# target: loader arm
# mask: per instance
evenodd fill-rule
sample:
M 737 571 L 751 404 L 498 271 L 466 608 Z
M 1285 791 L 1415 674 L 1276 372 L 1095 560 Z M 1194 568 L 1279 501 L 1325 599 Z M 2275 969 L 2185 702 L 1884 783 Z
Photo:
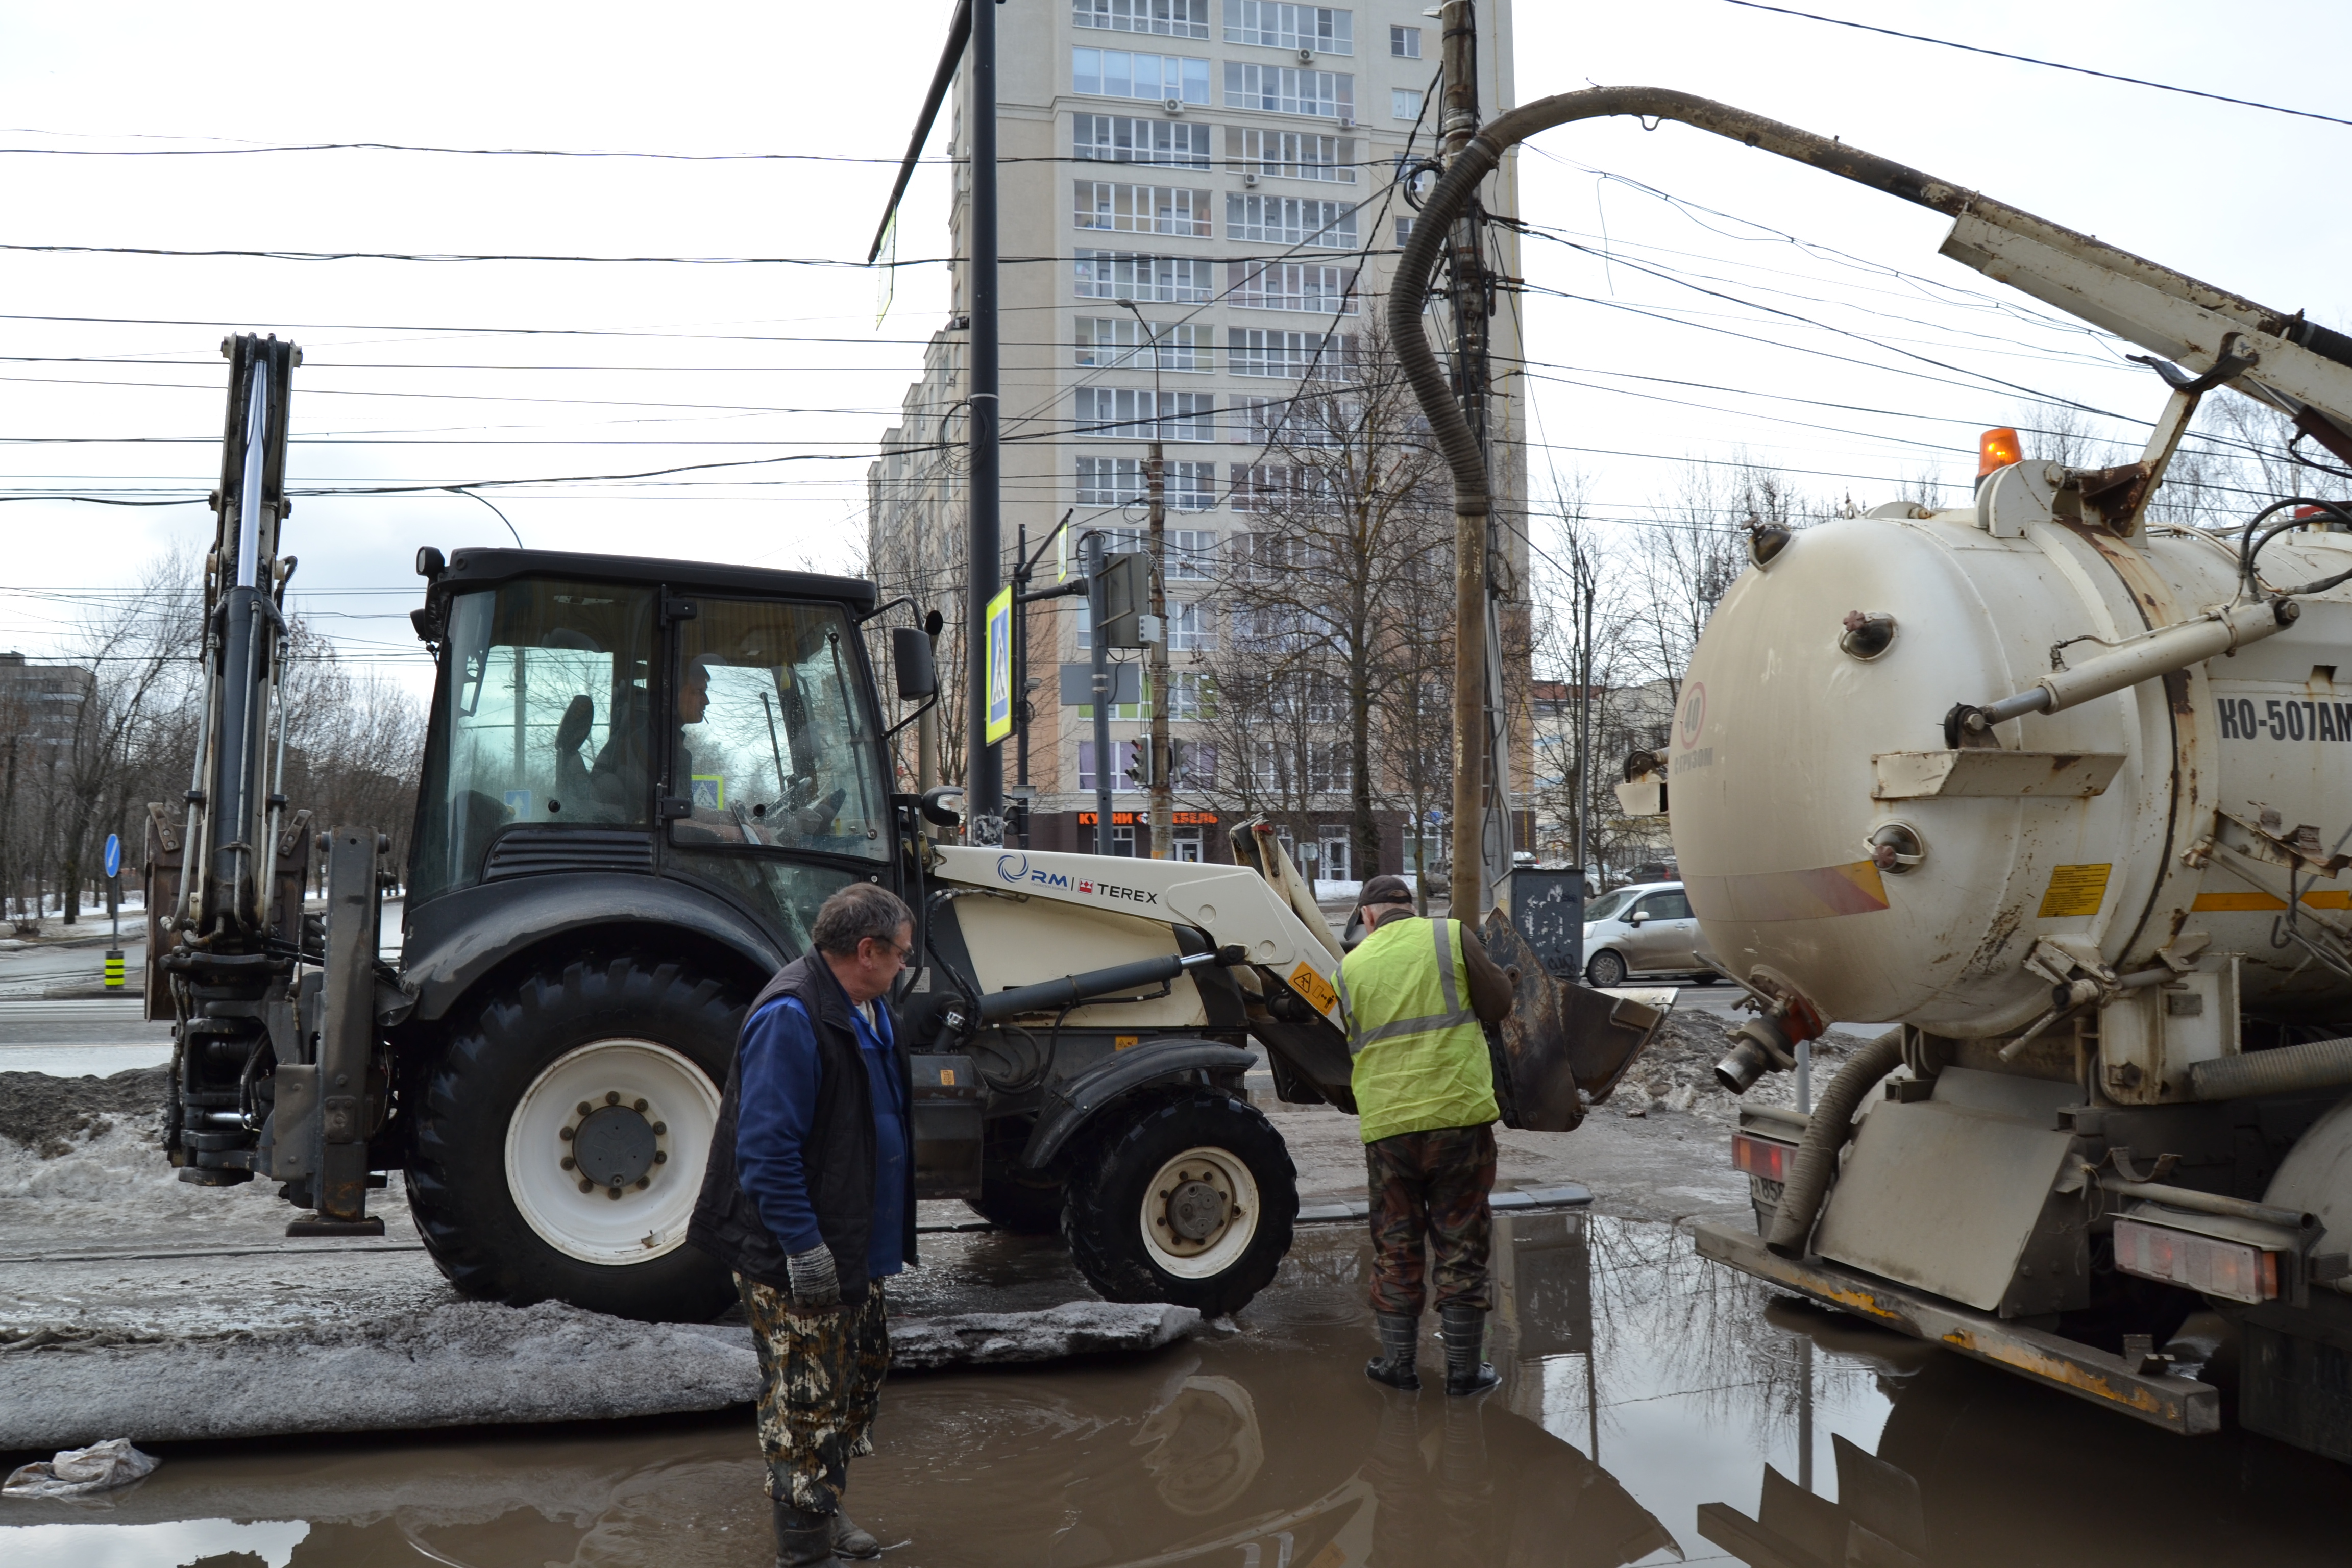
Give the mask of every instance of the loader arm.
M 1337 994 L 1328 977 L 1337 965 L 1328 931 L 1318 938 L 1286 897 L 1250 868 L 1169 860 L 1113 858 L 1084 854 L 949 846 L 936 848 L 929 876 L 935 884 L 986 890 L 1002 896 L 1043 900 L 1092 911 L 1197 927 L 1218 947 L 1240 946 L 1249 966 L 1297 997 L 1333 1029 L 1341 1031 Z

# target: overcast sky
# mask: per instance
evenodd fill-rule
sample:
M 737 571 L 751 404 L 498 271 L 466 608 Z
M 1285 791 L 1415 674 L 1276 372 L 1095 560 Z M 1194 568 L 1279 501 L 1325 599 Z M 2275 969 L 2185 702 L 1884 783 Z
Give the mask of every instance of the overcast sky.
M 201 504 L 131 510 L 41 496 L 201 497 L 217 474 L 226 330 L 278 331 L 306 348 L 295 391 L 294 488 L 570 479 L 759 458 L 758 467 L 488 491 L 530 545 L 837 568 L 863 531 L 864 468 L 942 313 L 943 269 L 903 267 L 885 321 L 875 275 L 854 266 L 278 259 L 54 253 L 0 250 L 0 496 L 7 548 L 0 644 L 47 654 L 87 595 L 125 586 L 173 543 L 209 544 L 212 519 Z M 0 13 L 0 241 L 11 246 L 861 260 L 945 29 L 949 0 L 887 5 L 464 6 L 11 7 Z M 1690 460 L 1774 464 L 1809 492 L 1874 505 L 1909 480 L 1969 481 L 1979 426 L 2033 423 L 2037 393 L 2146 420 L 2162 403 L 2156 380 L 2111 344 L 1936 255 L 1945 218 L 1693 131 L 1604 123 L 1550 132 L 1522 163 L 1522 216 L 1559 236 L 1526 243 L 1535 475 L 1580 474 L 1599 512 L 1634 526 Z M 1710 95 L 1897 158 L 2273 306 L 2352 325 L 2343 175 L 2352 129 L 2039 68 L 1707 0 L 1602 7 L 1554 0 L 1516 16 L 1517 95 L 1637 81 Z M 2317 112 L 2341 112 L 2352 7 L 2317 4 L 1820 3 L 1822 13 Z M 507 525 L 479 500 L 447 493 L 302 499 L 289 526 L 299 607 L 356 656 L 422 671 L 406 624 L 415 545 L 505 542 Z M 342 151 L 184 156 L 198 150 L 323 142 L 805 157 L 693 161 Z M 944 249 L 945 174 L 927 167 L 909 194 L 898 256 L 921 259 Z

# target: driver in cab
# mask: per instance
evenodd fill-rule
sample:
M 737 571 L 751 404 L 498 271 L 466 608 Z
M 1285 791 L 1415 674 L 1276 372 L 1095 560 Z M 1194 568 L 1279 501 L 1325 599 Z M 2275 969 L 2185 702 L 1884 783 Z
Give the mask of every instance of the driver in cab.
M 731 668 L 712 654 L 689 658 L 683 668 L 676 697 L 675 773 L 672 787 L 688 801 L 692 836 L 753 843 L 785 844 L 807 841 L 828 833 L 846 793 L 838 788 L 811 805 L 791 810 L 786 804 L 793 795 L 813 789 L 814 781 L 779 777 L 778 784 L 785 796 L 772 803 L 754 803 L 747 816 L 741 804 L 726 800 L 727 780 L 724 772 L 698 773 L 692 739 L 701 739 L 711 763 L 723 767 L 730 753 L 723 744 L 727 728 L 760 724 L 757 733 L 782 771 L 784 748 L 776 731 L 774 711 L 754 693 L 744 698 L 740 680 L 720 684 L 734 687 L 713 711 L 712 690 L 714 669 Z M 758 681 L 773 679 L 771 669 L 745 668 L 740 672 Z

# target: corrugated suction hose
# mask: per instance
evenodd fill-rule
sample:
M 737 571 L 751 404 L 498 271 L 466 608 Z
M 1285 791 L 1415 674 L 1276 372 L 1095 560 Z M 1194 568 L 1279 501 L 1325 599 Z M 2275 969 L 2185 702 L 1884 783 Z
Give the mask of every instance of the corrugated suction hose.
M 1903 1061 L 1900 1026 L 1875 1037 L 1843 1066 L 1831 1080 L 1811 1114 L 1807 1129 L 1786 1181 L 1767 1245 L 1770 1251 L 1787 1257 L 1801 1257 L 1836 1164 L 1837 1157 L 1850 1132 L 1853 1115 L 1868 1091 Z
M 2341 1037 L 2300 1045 L 2266 1049 L 2195 1063 L 2189 1073 L 2191 1096 L 2203 1102 L 2352 1086 L 2352 1037 Z

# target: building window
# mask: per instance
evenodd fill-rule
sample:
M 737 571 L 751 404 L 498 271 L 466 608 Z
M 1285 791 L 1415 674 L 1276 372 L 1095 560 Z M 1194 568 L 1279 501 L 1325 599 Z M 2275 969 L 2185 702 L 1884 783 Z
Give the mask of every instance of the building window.
M 1325 795 L 1347 791 L 1352 784 L 1351 759 L 1343 742 L 1304 740 L 1286 742 L 1259 742 L 1252 749 L 1252 782 L 1260 789 L 1295 795 Z
M 1412 89 L 1391 89 L 1391 118 L 1402 121 L 1414 121 L 1422 118 L 1424 97 L 1423 90 Z
M 1139 743 L 1134 741 L 1116 741 L 1111 743 L 1112 765 L 1108 784 L 1113 794 L 1133 792 L 1145 787 L 1137 781 Z M 1078 743 L 1079 791 L 1092 793 L 1099 788 L 1096 772 L 1094 742 L 1082 740 Z
M 1189 189 L 1095 181 L 1078 181 L 1075 188 L 1075 218 L 1077 228 L 1207 238 L 1213 237 L 1209 193 Z
M 1328 499 L 1331 492 L 1328 476 L 1285 464 L 1230 464 L 1229 494 L 1233 510 L 1242 513 L 1276 511 L 1300 507 L 1310 500 Z M 1232 540 L 1232 554 L 1235 572 L 1251 580 L 1269 580 L 1280 573 L 1304 568 L 1306 542 L 1276 534 L 1240 534 Z
M 1352 55 L 1352 16 L 1345 9 L 1292 4 L 1283 0 L 1227 0 L 1224 42 L 1265 46 L 1339 55 Z
M 1171 303 L 1201 303 L 1209 300 L 1213 290 L 1212 263 L 1205 258 L 1152 256 L 1149 254 L 1078 249 L 1076 253 L 1076 292 L 1078 297 Z
M 1391 26 L 1390 30 L 1390 47 L 1392 58 L 1417 59 L 1422 58 L 1422 29 L 1414 26 Z
M 1213 609 L 1207 605 L 1196 602 L 1184 604 L 1169 604 L 1168 633 L 1170 652 L 1211 652 L 1216 648 Z
M 1074 116 L 1073 156 L 1077 160 L 1138 163 L 1155 166 L 1206 170 L 1210 167 L 1210 128 L 1207 124 L 1081 113 Z
M 1228 107 L 1352 121 L 1354 110 L 1352 75 L 1291 67 L 1265 66 L 1229 61 L 1225 67 L 1225 95 Z
M 1228 329 L 1228 369 L 1237 376 L 1274 376 L 1297 379 L 1319 372 L 1326 374 L 1344 374 L 1351 360 L 1351 346 L 1347 335 L 1267 329 L 1232 327 Z
M 1309 245 L 1319 247 L 1353 249 L 1357 242 L 1356 206 L 1346 202 L 1307 198 L 1228 193 L 1225 204 L 1228 239 L 1289 246 Z
M 1242 169 L 1261 175 L 1348 183 L 1356 182 L 1354 140 L 1307 132 L 1243 130 L 1242 134 Z
M 1076 500 L 1079 505 L 1107 507 L 1146 503 L 1149 499 L 1149 460 L 1136 458 L 1080 457 L 1076 459 Z M 1168 461 L 1163 463 L 1163 494 L 1168 509 L 1181 512 L 1204 511 L 1216 506 L 1214 463 Z M 1179 570 L 1180 542 L 1198 537 L 1213 541 L 1213 534 L 1194 534 L 1185 531 L 1171 531 L 1169 535 L 1169 574 L 1172 576 L 1205 576 L 1206 573 Z M 1145 547 L 1134 538 L 1110 548 L 1134 550 Z
M 1234 439 L 1251 445 L 1268 446 L 1279 444 L 1296 447 L 1330 447 L 1341 445 L 1342 434 L 1333 428 L 1322 409 L 1307 405 L 1315 400 L 1284 397 L 1236 399 L 1234 407 Z
M 1208 0 L 1074 0 L 1073 19 L 1076 26 L 1202 39 L 1210 38 Z
M 1076 320 L 1076 364 L 1087 367 L 1150 370 L 1154 355 L 1146 348 L 1142 326 L 1132 317 L 1103 318 L 1080 317 Z M 1189 322 L 1151 326 L 1150 332 L 1156 346 L 1159 370 L 1192 373 L 1212 368 L 1203 328 Z
M 1217 536 L 1213 530 L 1173 530 L 1167 532 L 1166 575 L 1169 580 L 1205 581 L 1211 577 L 1215 558 Z M 1214 505 L 1213 464 L 1181 464 L 1195 472 L 1192 477 L 1199 487 L 1193 493 L 1202 499 L 1198 510 L 1207 510 Z
M 1394 221 L 1394 244 L 1399 248 L 1402 248 L 1410 239 L 1414 226 L 1414 220 L 1411 218 L 1399 218 Z
M 1076 47 L 1073 50 L 1073 91 L 1081 94 L 1202 104 L 1209 103 L 1209 64 L 1205 59 Z
M 1213 394 L 1160 393 L 1156 395 L 1150 389 L 1078 388 L 1075 433 L 1102 437 L 1181 442 L 1207 442 L 1214 439 Z
M 1313 311 L 1323 315 L 1355 314 L 1358 309 L 1353 291 L 1354 271 L 1331 265 L 1281 262 L 1245 261 L 1227 263 L 1228 289 L 1225 302 L 1236 308 Z
M 1171 721 L 1198 721 L 1212 715 L 1213 710 L 1211 679 L 1204 671 L 1170 672 L 1168 714 Z M 1179 768 L 1173 771 L 1181 772 L 1180 756 Z

